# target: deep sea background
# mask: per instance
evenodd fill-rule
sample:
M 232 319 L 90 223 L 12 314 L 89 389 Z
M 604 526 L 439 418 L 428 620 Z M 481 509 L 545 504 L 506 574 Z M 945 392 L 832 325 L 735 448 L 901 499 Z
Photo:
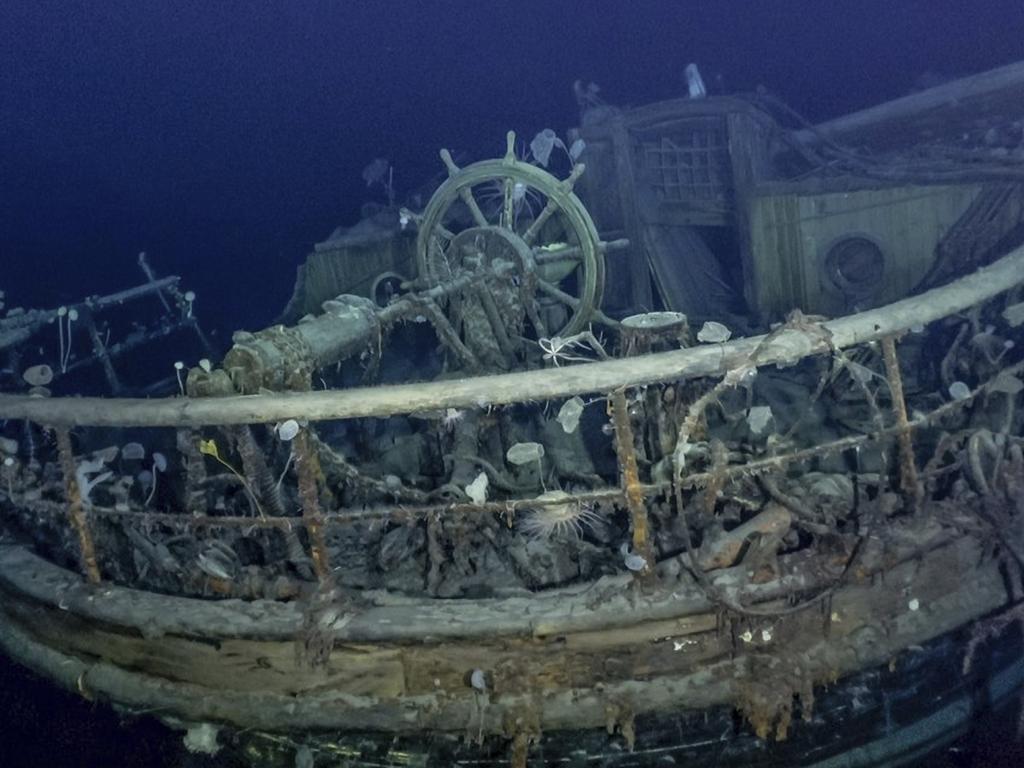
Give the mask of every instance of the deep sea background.
M 232 328 L 260 328 L 284 306 L 303 255 L 338 224 L 354 224 L 364 201 L 382 198 L 364 185 L 360 171 L 376 156 L 391 160 L 400 197 L 442 170 L 436 150 L 446 146 L 474 160 L 501 154 L 509 127 L 528 137 L 546 126 L 563 132 L 577 120 L 571 85 L 576 78 L 597 81 L 610 104 L 635 105 L 684 94 L 683 68 L 696 61 L 711 91 L 750 91 L 761 84 L 815 121 L 909 93 L 924 76 L 958 77 L 1024 58 L 1024 4 L 1019 0 L 713 0 L 575 0 L 274 1 L 182 0 L 0 0 L 0 283 L 8 306 L 54 306 L 88 295 L 137 283 L 136 254 L 144 249 L 160 274 L 178 274 L 198 294 L 197 312 L 223 345 Z M 0 667 L 0 766 L 177 766 L 176 748 L 154 724 L 121 730 L 111 712 L 57 693 L 6 664 Z M 1010 725 L 997 719 L 981 738 L 927 764 L 932 766 L 1007 765 Z

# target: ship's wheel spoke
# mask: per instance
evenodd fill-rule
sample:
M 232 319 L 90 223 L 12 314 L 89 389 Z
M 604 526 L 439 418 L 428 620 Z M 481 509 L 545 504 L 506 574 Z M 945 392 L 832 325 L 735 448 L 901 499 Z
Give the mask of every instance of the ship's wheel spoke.
M 435 233 L 440 236 L 445 238 L 448 242 L 452 241 L 455 237 L 455 233 L 453 232 L 442 224 L 438 223 L 435 228 Z
M 565 292 L 546 280 L 538 278 L 537 285 L 540 290 L 547 295 L 574 309 L 579 306 L 579 300 Z
M 532 245 L 541 229 L 558 209 L 559 205 L 553 198 L 549 198 L 545 207 L 522 235 L 523 241 L 528 245 Z
M 573 261 L 582 263 L 583 259 L 581 249 L 577 246 L 567 246 L 556 249 L 543 246 L 534 246 L 532 250 L 535 260 L 538 265 L 543 265 L 549 263 L 558 262 Z
M 477 226 L 488 226 L 490 223 L 484 215 L 477 202 L 470 187 L 464 187 L 459 193 L 462 200 L 470 212 Z
M 503 190 L 502 199 L 502 206 L 500 226 L 510 230 L 514 230 L 514 199 L 515 183 L 514 179 L 510 177 L 506 177 L 502 183 Z

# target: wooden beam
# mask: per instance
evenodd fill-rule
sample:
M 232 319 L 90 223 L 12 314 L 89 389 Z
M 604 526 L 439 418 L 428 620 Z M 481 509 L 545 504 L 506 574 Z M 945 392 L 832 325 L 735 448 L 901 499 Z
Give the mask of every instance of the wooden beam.
M 803 144 L 815 144 L 825 139 L 879 148 L 913 144 L 925 139 L 945 135 L 956 135 L 988 114 L 1004 114 L 1015 117 L 1019 115 L 1020 105 L 1024 99 L 1024 61 L 1012 64 L 905 96 L 822 123 L 810 129 L 795 131 L 791 136 Z
M 714 607 L 697 584 L 672 584 L 637 599 L 624 588 L 633 578 L 625 573 L 589 583 L 498 599 L 439 600 L 391 595 L 375 591 L 364 594 L 369 604 L 336 634 L 339 642 L 419 641 L 426 636 L 437 638 L 549 637 L 572 632 L 601 631 L 645 622 L 680 618 L 709 611 Z M 162 595 L 106 584 L 98 592 L 84 586 L 81 577 L 15 545 L 0 545 L 0 591 L 26 596 L 42 604 L 57 605 L 98 622 L 141 629 L 147 632 L 195 635 L 211 638 L 233 637 L 292 639 L 303 624 L 302 606 L 294 602 L 225 600 L 217 601 Z M 846 563 L 842 557 L 826 563 L 808 550 L 780 558 L 780 577 L 764 584 L 749 584 L 738 589 L 736 599 L 750 605 L 775 600 L 797 593 L 813 594 L 828 586 Z M 894 552 L 868 543 L 859 556 L 861 574 L 871 574 L 948 544 L 953 535 L 934 525 Z M 745 579 L 741 566 L 708 574 L 711 582 L 735 585 Z M 686 563 L 685 555 L 658 563 L 657 570 L 673 570 Z
M 990 299 L 1020 283 L 1024 274 L 1024 247 L 1019 247 L 998 261 L 948 285 L 873 310 L 827 322 L 823 325 L 831 337 L 831 346 L 825 334 L 810 335 L 795 329 L 775 334 L 767 345 L 763 336 L 645 356 L 549 369 L 463 379 L 317 392 L 198 399 L 38 398 L 0 394 L 0 419 L 27 419 L 43 424 L 73 426 L 173 427 L 277 422 L 292 418 L 312 421 L 386 415 L 450 408 L 475 408 L 570 396 L 719 374 L 748 363 L 752 353 L 758 349 L 758 366 L 793 363 L 804 357 L 883 338 L 948 316 Z
M 283 678 L 293 671 L 287 656 L 292 640 L 275 649 L 265 642 L 210 644 L 209 640 L 119 633 L 95 624 L 95 639 L 69 630 L 76 614 L 55 607 L 15 609 L 9 595 L 0 611 L 0 649 L 19 662 L 80 693 L 114 701 L 131 709 L 151 709 L 189 721 L 212 721 L 276 732 L 296 729 L 369 730 L 398 733 L 464 732 L 469 722 L 482 734 L 502 734 L 509 717 L 525 711 L 535 711 L 544 730 L 604 726 L 609 701 L 633 701 L 636 714 L 735 704 L 742 680 L 749 679 L 752 656 L 786 659 L 797 653 L 808 684 L 825 682 L 848 672 L 876 665 L 909 646 L 926 642 L 1006 604 L 1008 595 L 996 560 L 981 561 L 979 543 L 965 538 L 948 547 L 886 570 L 886 579 L 868 579 L 836 591 L 830 607 L 833 622 L 828 634 L 807 631 L 801 615 L 774 622 L 770 636 L 760 633 L 741 641 L 726 655 L 732 635 L 703 634 L 720 652 L 710 659 L 701 643 L 675 645 L 673 627 L 655 626 L 670 635 L 653 637 L 647 627 L 642 650 L 653 665 L 644 670 L 585 661 L 614 658 L 616 642 L 628 647 L 637 639 L 628 631 L 603 638 L 588 635 L 581 646 L 572 642 L 494 644 L 485 650 L 464 639 L 461 648 L 450 648 L 447 641 L 417 639 L 413 645 L 371 648 L 361 660 L 357 648 L 340 647 L 336 679 L 326 674 L 320 687 L 311 679 Z M 475 690 L 463 681 L 473 668 L 488 669 L 503 686 L 482 713 Z M 267 687 L 254 687 L 238 667 L 252 656 Z M 550 674 L 525 687 L 515 681 L 520 669 L 524 676 Z M 202 666 L 212 667 L 208 677 L 196 679 Z M 403 677 L 395 665 L 399 660 L 406 670 Z M 359 665 L 346 670 L 346 659 Z

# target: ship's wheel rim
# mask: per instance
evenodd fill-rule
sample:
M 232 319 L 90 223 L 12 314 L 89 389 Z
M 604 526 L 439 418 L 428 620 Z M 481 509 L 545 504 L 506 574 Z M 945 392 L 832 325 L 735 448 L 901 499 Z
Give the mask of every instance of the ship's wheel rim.
M 448 167 L 449 177 L 432 196 L 420 221 L 417 245 L 417 261 L 420 278 L 430 285 L 436 285 L 451 277 L 437 268 L 437 252 L 445 249 L 459 232 L 450 233 L 445 226 L 446 215 L 459 203 L 476 206 L 474 226 L 478 228 L 500 227 L 522 242 L 520 247 L 534 252 L 549 245 L 536 240 L 543 227 L 538 227 L 536 232 L 519 232 L 509 220 L 509 197 L 514 186 L 522 183 L 527 193 L 538 192 L 546 202 L 544 211 L 539 212 L 537 218 L 541 217 L 549 206 L 555 209 L 546 217 L 545 222 L 557 216 L 572 239 L 579 265 L 567 274 L 577 275 L 575 292 L 568 295 L 557 285 L 545 284 L 543 267 L 538 269 L 537 279 L 539 287 L 568 306 L 569 320 L 560 328 L 549 331 L 550 335 L 567 336 L 585 330 L 599 306 L 604 289 L 605 267 L 600 240 L 596 227 L 586 208 L 573 191 L 573 185 L 585 168 L 582 164 L 575 166 L 568 179 L 561 180 L 545 170 L 516 158 L 514 152 L 515 133 L 508 134 L 508 150 L 504 158 L 483 160 L 459 169 L 445 149 L 440 154 Z M 487 216 L 480 208 L 474 189 L 488 184 L 501 186 L 504 194 L 501 208 Z

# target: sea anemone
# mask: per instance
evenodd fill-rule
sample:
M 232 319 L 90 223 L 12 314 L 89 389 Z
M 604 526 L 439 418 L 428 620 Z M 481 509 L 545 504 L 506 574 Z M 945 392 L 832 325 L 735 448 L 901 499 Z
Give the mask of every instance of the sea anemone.
M 593 505 L 573 500 L 567 492 L 554 490 L 543 493 L 535 499 L 540 502 L 548 502 L 531 511 L 523 520 L 521 528 L 526 535 L 536 539 L 570 535 L 578 538 L 582 537 L 585 528 L 589 528 L 600 522 L 601 518 L 594 510 Z M 568 500 L 563 503 L 553 503 L 561 500 Z
M 466 415 L 464 411 L 453 408 L 447 408 L 441 417 L 441 425 L 446 432 L 450 432 L 454 431 L 457 425 L 463 421 Z

